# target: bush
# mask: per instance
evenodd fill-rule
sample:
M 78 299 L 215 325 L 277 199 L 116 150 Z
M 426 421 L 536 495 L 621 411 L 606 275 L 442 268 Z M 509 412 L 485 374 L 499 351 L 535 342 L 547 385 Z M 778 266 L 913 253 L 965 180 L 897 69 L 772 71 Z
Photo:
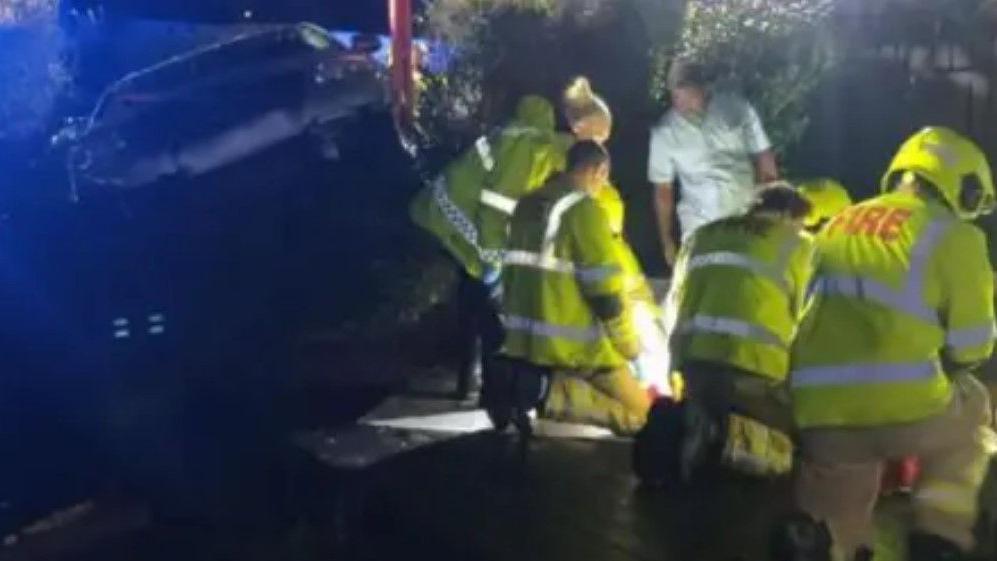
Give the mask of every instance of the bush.
M 830 0 L 691 0 L 688 5 L 678 45 L 661 44 L 656 48 L 652 96 L 660 97 L 664 91 L 664 80 L 670 63 L 677 55 L 707 65 L 719 84 L 742 91 L 753 102 L 778 150 L 783 153 L 799 141 L 809 122 L 806 106 L 809 94 L 817 87 L 836 61 L 835 49 L 829 33 L 833 4 Z

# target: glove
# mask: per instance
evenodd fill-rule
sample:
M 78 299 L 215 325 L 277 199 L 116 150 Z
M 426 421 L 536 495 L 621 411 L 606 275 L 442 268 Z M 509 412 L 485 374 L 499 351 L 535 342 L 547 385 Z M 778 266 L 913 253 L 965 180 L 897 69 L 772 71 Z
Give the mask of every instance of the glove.
M 641 348 L 638 334 L 630 312 L 625 308 L 623 312 L 614 318 L 605 321 L 604 325 L 608 335 L 614 346 L 621 355 L 628 360 L 635 360 L 640 353 Z

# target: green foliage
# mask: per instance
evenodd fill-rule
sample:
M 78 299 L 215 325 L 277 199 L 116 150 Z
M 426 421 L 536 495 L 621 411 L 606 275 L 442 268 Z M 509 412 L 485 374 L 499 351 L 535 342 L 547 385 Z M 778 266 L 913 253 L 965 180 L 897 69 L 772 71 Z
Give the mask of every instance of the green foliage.
M 741 90 L 757 108 L 777 149 L 784 152 L 800 139 L 808 124 L 806 103 L 809 95 L 820 83 L 836 61 L 835 49 L 829 33 L 833 4 L 832 0 L 692 0 L 688 5 L 678 45 L 660 45 L 656 50 L 652 95 L 658 98 L 665 93 L 664 81 L 670 62 L 679 56 L 704 64 L 720 86 Z

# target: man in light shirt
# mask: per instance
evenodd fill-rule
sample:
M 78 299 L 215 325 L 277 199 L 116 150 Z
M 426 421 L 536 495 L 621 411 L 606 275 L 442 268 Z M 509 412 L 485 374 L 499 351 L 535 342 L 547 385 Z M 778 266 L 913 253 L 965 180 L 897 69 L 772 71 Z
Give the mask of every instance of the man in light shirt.
M 678 247 L 672 236 L 672 215 L 675 202 L 674 185 L 677 178 L 681 186 L 681 196 L 676 208 L 682 237 L 685 241 L 698 227 L 718 219 L 738 214 L 747 209 L 755 194 L 755 186 L 778 179 L 778 172 L 770 141 L 754 108 L 744 99 L 731 93 L 711 91 L 703 66 L 685 61 L 676 61 L 669 74 L 667 84 L 671 94 L 672 106 L 651 133 L 648 172 L 649 181 L 655 186 L 655 205 L 664 257 L 669 266 L 673 266 Z

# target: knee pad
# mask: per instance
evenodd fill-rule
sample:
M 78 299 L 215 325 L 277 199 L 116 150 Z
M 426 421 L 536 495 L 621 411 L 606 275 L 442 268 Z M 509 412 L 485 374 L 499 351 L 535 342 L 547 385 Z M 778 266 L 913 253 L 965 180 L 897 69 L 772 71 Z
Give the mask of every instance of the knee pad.
M 830 532 L 826 523 L 817 521 L 807 514 L 803 513 L 797 513 L 788 517 L 777 525 L 773 533 L 770 537 L 769 547 L 771 561 L 831 561 L 832 542 Z
M 728 470 L 739 474 L 760 477 L 777 477 L 789 474 L 792 468 L 793 444 L 788 434 L 753 419 L 734 413 L 721 416 L 712 415 L 697 403 L 690 401 L 676 402 L 670 398 L 663 398 L 656 401 L 649 414 L 647 422 L 635 439 L 632 458 L 634 471 L 641 480 L 649 483 L 684 482 L 701 479 L 720 470 Z
M 720 451 L 719 463 L 724 467 L 731 469 L 738 473 L 759 477 L 777 477 L 789 474 L 792 468 L 793 448 L 792 440 L 786 433 L 748 417 L 730 412 L 721 423 L 721 437 L 722 447 Z

